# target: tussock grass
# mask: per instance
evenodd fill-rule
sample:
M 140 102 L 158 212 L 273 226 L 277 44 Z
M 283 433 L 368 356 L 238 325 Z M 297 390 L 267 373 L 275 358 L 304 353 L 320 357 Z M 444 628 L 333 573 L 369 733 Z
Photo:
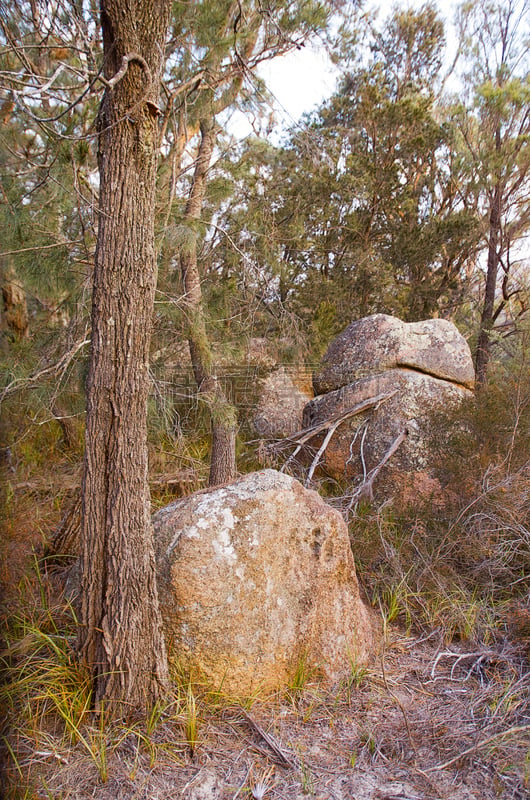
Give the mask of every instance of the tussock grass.
M 2 649 L 0 653 L 0 667 L 3 678 L 0 688 L 0 705 L 6 712 L 1 733 L 1 748 L 5 763 L 6 798 L 32 797 L 37 784 L 42 790 L 42 773 L 54 771 L 53 765 L 68 771 L 73 763 L 82 763 L 84 776 L 94 770 L 101 784 L 107 783 L 114 763 L 127 761 L 131 775 L 146 767 L 152 769 L 159 758 L 182 759 L 187 750 L 197 745 L 197 719 L 194 727 L 189 712 L 187 728 L 183 723 L 186 694 L 177 686 L 174 697 L 169 697 L 166 705 L 155 705 L 147 718 L 117 722 L 107 719 L 104 707 L 96 714 L 92 708 L 91 682 L 84 666 L 78 661 L 75 649 L 77 620 L 72 604 L 54 595 L 53 584 L 43 571 L 41 562 L 35 556 L 32 573 L 20 583 L 17 610 L 4 616 Z

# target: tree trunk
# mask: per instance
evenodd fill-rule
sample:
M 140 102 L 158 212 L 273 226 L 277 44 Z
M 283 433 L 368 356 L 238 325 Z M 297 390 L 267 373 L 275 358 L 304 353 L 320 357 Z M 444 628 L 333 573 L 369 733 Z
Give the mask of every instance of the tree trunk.
M 499 244 L 501 232 L 501 204 L 502 190 L 501 185 L 497 184 L 492 201 L 490 212 L 487 271 L 484 302 L 482 312 L 475 359 L 476 378 L 479 386 L 485 385 L 491 347 L 491 334 L 495 317 L 495 298 L 499 260 Z
M 188 336 L 192 364 L 200 398 L 206 402 L 210 415 L 212 435 L 212 441 L 209 486 L 227 483 L 234 479 L 236 474 L 235 452 L 237 425 L 237 411 L 227 399 L 212 369 L 212 355 L 207 332 L 197 256 L 196 231 L 191 230 L 191 225 L 196 220 L 200 220 L 201 216 L 207 175 L 215 143 L 215 121 L 213 117 L 201 121 L 200 127 L 201 139 L 195 167 L 193 181 L 184 216 L 184 224 L 190 226 L 186 234 L 186 240 L 181 248 L 180 261 L 189 329 Z
M 92 305 L 92 337 L 87 393 L 86 445 L 82 499 L 81 584 L 79 653 L 93 676 L 95 705 L 121 715 L 133 709 L 146 710 L 158 700 L 167 685 L 168 671 L 157 593 L 148 478 L 147 430 L 148 362 L 156 277 L 154 233 L 156 167 L 158 146 L 157 107 L 170 0 L 138 0 L 132 5 L 124 0 L 100 0 L 107 87 L 99 115 L 100 206 Z
M 2 283 L 3 313 L 5 324 L 10 332 L 17 340 L 29 338 L 29 320 L 26 296 L 21 282 L 17 277 L 12 265 L 8 265 L 4 272 Z
M 236 475 L 236 462 L 235 453 L 236 447 L 237 417 L 234 407 L 223 398 L 218 398 L 214 412 L 227 414 L 223 422 L 216 420 L 212 415 L 212 437 L 211 460 L 209 479 L 209 486 L 216 486 L 227 483 L 235 479 Z

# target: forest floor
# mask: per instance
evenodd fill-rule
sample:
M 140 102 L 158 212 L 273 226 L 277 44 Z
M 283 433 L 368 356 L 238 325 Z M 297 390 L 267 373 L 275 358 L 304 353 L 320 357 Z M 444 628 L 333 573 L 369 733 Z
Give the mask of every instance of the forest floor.
M 16 744 L 19 766 L 34 791 L 24 797 L 114 800 L 232 800 L 248 798 L 342 800 L 485 800 L 492 798 L 520 799 L 530 797 L 530 764 L 527 724 L 521 724 L 517 707 L 528 704 L 528 681 L 516 681 L 514 653 L 497 650 L 467 651 L 461 647 L 440 648 L 432 638 L 422 642 L 394 629 L 388 631 L 383 654 L 368 672 L 331 694 L 311 683 L 284 696 L 255 702 L 248 708 L 229 703 L 216 703 L 197 695 L 193 753 L 185 740 L 186 715 L 161 715 L 150 732 L 139 735 L 139 729 L 113 727 L 104 734 L 104 751 L 96 729 L 90 741 L 94 751 L 88 756 L 86 739 L 75 746 L 50 730 L 38 744 L 19 739 Z
M 441 629 L 419 637 L 392 624 L 383 625 L 378 653 L 366 669 L 354 669 L 339 687 L 324 687 L 307 675 L 282 693 L 242 704 L 194 685 L 179 687 L 175 702 L 153 714 L 150 720 L 123 725 L 88 722 L 65 731 L 65 722 L 50 714 L 37 720 L 46 693 L 32 698 L 33 715 L 5 730 L 1 754 L 5 759 L 4 781 L 6 798 L 70 800 L 240 800 L 303 800 L 481 800 L 530 798 L 530 676 L 527 648 L 503 638 L 488 644 L 445 642 Z M 56 523 L 60 512 L 48 504 L 41 486 L 27 500 L 22 486 L 4 541 L 4 578 L 13 585 L 23 565 L 24 548 L 39 543 Z

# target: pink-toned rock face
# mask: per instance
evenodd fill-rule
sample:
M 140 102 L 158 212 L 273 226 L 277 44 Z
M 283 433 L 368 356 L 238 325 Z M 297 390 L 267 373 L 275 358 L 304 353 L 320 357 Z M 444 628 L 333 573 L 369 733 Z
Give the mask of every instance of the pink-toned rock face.
M 345 480 L 357 487 L 368 479 L 372 470 L 377 470 L 377 479 L 372 486 L 379 501 L 395 497 L 404 483 L 415 483 L 414 476 L 421 474 L 424 478 L 417 485 L 428 486 L 435 457 L 434 447 L 448 446 L 448 440 L 433 446 L 433 420 L 444 410 L 450 412 L 473 397 L 474 371 L 469 345 L 450 321 L 439 319 L 408 323 L 384 314 L 377 314 L 352 323 L 330 344 L 319 371 L 313 381 L 317 395 L 304 409 L 303 422 L 305 427 L 320 425 L 375 397 L 385 398 L 360 415 L 351 416 L 338 427 L 321 458 L 320 471 L 338 480 Z M 310 442 L 313 452 L 324 439 L 322 434 Z
M 345 420 L 327 446 L 323 459 L 326 472 L 337 479 L 349 479 L 361 476 L 364 470 L 368 472 L 380 463 L 391 444 L 406 429 L 406 438 L 381 476 L 393 484 L 396 472 L 428 471 L 432 457 L 428 444 L 431 432 L 431 420 L 433 413 L 457 407 L 463 402 L 473 398 L 473 392 L 458 385 L 410 369 L 390 369 L 376 375 L 365 377 L 335 391 L 317 397 L 304 408 L 304 426 L 309 427 L 342 413 L 374 396 L 389 396 L 377 408 Z
M 314 377 L 315 394 L 323 394 L 347 385 L 358 379 L 393 368 L 407 368 L 472 389 L 475 378 L 471 354 L 468 344 L 453 323 L 443 319 L 434 319 L 418 322 L 406 323 L 394 317 L 382 314 L 377 314 L 354 322 L 332 341 L 324 357 L 320 371 Z
M 259 400 L 253 420 L 253 427 L 260 436 L 279 438 L 289 436 L 301 429 L 303 411 L 306 404 L 313 397 L 309 371 L 288 369 L 283 366 L 268 375 L 263 382 Z
M 201 492 L 167 506 L 154 516 L 159 593 L 169 649 L 181 666 L 206 679 L 212 687 L 237 695 L 246 695 L 261 688 L 274 689 L 286 686 L 301 659 L 332 681 L 350 673 L 352 663 L 366 662 L 371 646 L 371 627 L 367 610 L 360 599 L 347 528 L 340 514 L 325 503 L 316 492 L 304 489 L 295 479 L 271 469 L 249 475 L 228 486 Z

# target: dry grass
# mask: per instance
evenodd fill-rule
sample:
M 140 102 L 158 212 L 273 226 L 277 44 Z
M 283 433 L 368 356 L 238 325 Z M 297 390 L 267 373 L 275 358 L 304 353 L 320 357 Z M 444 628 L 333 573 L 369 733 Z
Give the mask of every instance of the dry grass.
M 249 798 L 280 798 L 292 800 L 310 796 L 327 800 L 414 798 L 459 800 L 527 797 L 530 789 L 530 677 L 523 655 L 509 644 L 469 651 L 461 646 L 446 648 L 434 638 L 414 639 L 388 625 L 381 651 L 367 673 L 332 689 L 309 681 L 300 692 L 295 705 L 283 694 L 256 700 L 248 710 L 199 686 L 177 686 L 168 706 L 157 708 L 149 720 L 129 720 L 126 725 L 110 725 L 86 712 L 74 729 L 50 707 L 28 726 L 28 717 L 15 705 L 3 747 L 9 765 L 5 774 L 7 798 L 62 798 L 113 800 L 137 798 L 195 800 Z M 192 747 L 189 737 L 190 714 L 199 721 Z

